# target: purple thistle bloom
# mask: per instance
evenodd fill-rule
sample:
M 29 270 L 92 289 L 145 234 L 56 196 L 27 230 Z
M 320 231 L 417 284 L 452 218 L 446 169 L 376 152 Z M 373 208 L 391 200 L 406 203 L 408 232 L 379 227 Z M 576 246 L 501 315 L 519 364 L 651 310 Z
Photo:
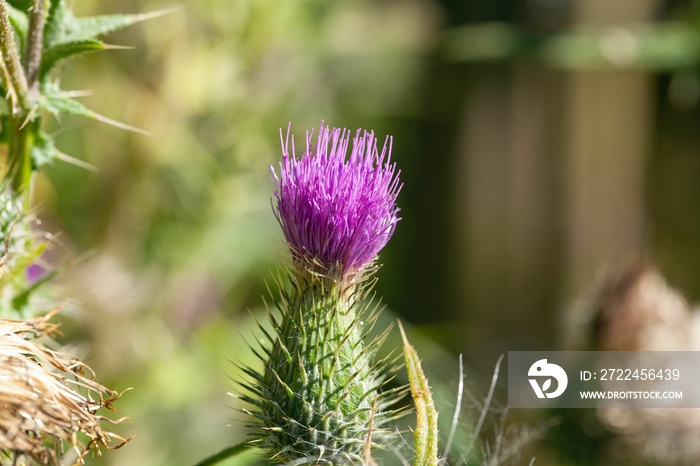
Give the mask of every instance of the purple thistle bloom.
M 280 176 L 271 168 L 272 175 L 277 185 L 274 194 L 277 202 L 274 210 L 294 259 L 305 267 L 317 268 L 335 279 L 350 278 L 371 262 L 392 236 L 399 218 L 396 199 L 401 187 L 395 165 L 390 160 L 392 138 L 388 137 L 380 154 L 373 132 L 358 130 L 353 140 L 350 157 L 345 160 L 351 133 L 345 129 L 324 127 L 322 122 L 314 149 L 312 145 L 313 131 L 306 133 L 306 150 L 301 158 L 296 158 L 293 135 L 291 141 L 293 154 L 289 154 L 289 127 L 286 140 L 282 138 L 283 158 L 279 165 Z

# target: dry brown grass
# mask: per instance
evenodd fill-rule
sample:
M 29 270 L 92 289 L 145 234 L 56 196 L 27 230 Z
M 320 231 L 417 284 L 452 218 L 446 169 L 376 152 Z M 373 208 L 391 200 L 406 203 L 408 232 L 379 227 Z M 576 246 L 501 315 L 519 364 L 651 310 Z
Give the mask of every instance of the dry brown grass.
M 99 454 L 101 447 L 118 448 L 129 440 L 103 430 L 99 425 L 104 422 L 119 423 L 125 418 L 112 420 L 96 413 L 102 408 L 112 409 L 112 403 L 122 395 L 94 382 L 94 374 L 89 367 L 72 356 L 51 350 L 42 344 L 38 339 L 56 332 L 57 326 L 49 322 L 53 312 L 44 317 L 28 320 L 0 319 L 0 464 L 25 465 L 33 464 L 58 465 L 69 463 L 80 464 L 84 456 L 91 451 Z M 116 439 L 118 445 L 110 446 L 110 442 Z

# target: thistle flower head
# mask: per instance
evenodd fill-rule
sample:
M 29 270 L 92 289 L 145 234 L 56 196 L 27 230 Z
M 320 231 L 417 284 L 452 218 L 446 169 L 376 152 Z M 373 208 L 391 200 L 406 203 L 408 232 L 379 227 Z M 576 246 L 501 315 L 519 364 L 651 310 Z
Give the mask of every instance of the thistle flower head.
M 278 173 L 271 169 L 276 184 L 274 209 L 290 249 L 294 266 L 288 272 L 289 288 L 280 278 L 279 317 L 270 314 L 272 332 L 262 329 L 267 341 L 256 354 L 264 365 L 262 370 L 243 368 L 247 379 L 241 383 L 247 392 L 242 397 L 253 409 L 256 443 L 271 452 L 271 462 L 290 464 L 371 465 L 371 450 L 392 444 L 394 437 L 387 424 L 402 413 L 395 408 L 403 389 L 386 389 L 385 384 L 391 377 L 393 364 L 390 357 L 377 360 L 377 349 L 388 333 L 383 333 L 366 343 L 376 318 L 377 309 L 370 296 L 371 285 L 360 280 L 378 253 L 391 237 L 398 222 L 396 200 L 400 187 L 395 165 L 390 162 L 391 142 L 389 137 L 380 153 L 373 133 L 357 130 L 349 157 L 350 131 L 322 126 L 312 145 L 313 132 L 307 133 L 305 153 L 297 159 L 289 132 L 283 142 L 283 157 Z
M 289 152 L 290 134 L 282 141 L 283 159 L 279 166 L 279 175 L 275 170 L 271 170 L 277 186 L 274 194 L 276 199 L 275 212 L 295 262 L 303 267 L 320 270 L 337 280 L 350 277 L 363 270 L 376 256 L 392 236 L 399 218 L 396 199 L 401 187 L 395 165 L 390 162 L 391 138 L 387 138 L 380 154 L 374 132 L 358 130 L 353 138 L 350 156 L 346 158 L 351 132 L 345 129 L 324 127 L 322 123 L 313 146 L 313 131 L 306 133 L 306 151 L 300 158 L 296 158 L 293 135 L 291 139 L 291 156 Z

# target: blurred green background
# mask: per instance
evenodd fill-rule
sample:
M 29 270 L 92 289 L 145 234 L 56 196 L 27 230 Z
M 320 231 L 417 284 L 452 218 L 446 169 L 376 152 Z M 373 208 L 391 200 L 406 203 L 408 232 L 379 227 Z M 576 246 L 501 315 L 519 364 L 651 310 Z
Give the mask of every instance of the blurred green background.
M 345 0 L 191 0 L 171 14 L 109 36 L 107 42 L 134 48 L 74 59 L 62 77 L 63 88 L 93 91 L 84 102 L 101 113 L 150 132 L 146 137 L 90 121 L 68 118 L 53 127 L 59 149 L 98 168 L 96 173 L 58 162 L 38 177 L 34 195 L 45 229 L 58 234 L 49 259 L 56 263 L 79 259 L 56 283 L 67 300 L 61 341 L 96 369 L 100 381 L 117 390 L 133 387 L 119 402 L 120 413 L 134 418 L 114 430 L 137 437 L 125 448 L 88 460 L 88 465 L 188 465 L 245 438 L 244 419 L 236 410 L 233 361 L 252 360 L 246 343 L 255 341 L 254 318 L 264 318 L 263 297 L 284 244 L 270 207 L 269 165 L 280 159 L 279 129 L 291 122 L 300 149 L 305 129 L 317 128 L 322 119 L 334 126 L 370 128 L 394 138 L 393 155 L 405 184 L 399 199 L 403 220 L 382 255 L 377 290 L 389 310 L 415 326 L 413 334 L 432 384 L 444 387 L 437 404 L 450 418 L 456 395 L 458 353 L 463 351 L 469 366 L 468 385 L 478 393 L 485 391 L 498 355 L 509 350 L 582 348 L 591 315 L 586 303 L 599 274 L 623 260 L 645 257 L 659 266 L 670 282 L 692 301 L 700 297 L 696 269 L 700 254 L 700 130 L 700 10 L 689 0 Z M 74 1 L 76 15 L 143 12 L 174 6 L 168 0 Z M 539 464 L 598 464 L 594 440 L 578 459 L 547 441 L 535 451 Z

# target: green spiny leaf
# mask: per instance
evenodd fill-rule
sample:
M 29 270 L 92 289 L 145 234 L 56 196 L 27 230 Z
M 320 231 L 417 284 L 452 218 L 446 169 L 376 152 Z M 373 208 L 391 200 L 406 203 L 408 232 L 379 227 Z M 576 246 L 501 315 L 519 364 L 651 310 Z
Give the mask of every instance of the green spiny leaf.
M 140 14 L 124 14 L 106 15 L 82 18 L 76 18 L 66 6 L 64 0 L 52 0 L 49 9 L 43 35 L 43 55 L 40 73 L 40 79 L 44 82 L 52 69 L 60 60 L 80 54 L 117 47 L 108 46 L 99 40 L 99 36 L 118 30 L 136 23 L 157 17 L 169 13 L 173 9 L 163 10 Z
M 61 270 L 57 269 L 46 273 L 35 282 L 20 291 L 13 297 L 11 301 L 13 309 L 20 312 L 20 314 L 24 313 L 34 292 L 40 289 L 42 285 L 54 278 Z M 44 251 L 48 243 L 43 242 L 38 245 L 26 256 L 22 259 L 18 267 L 19 270 L 25 271 L 31 264 L 35 262 Z
M 52 163 L 56 158 L 62 161 L 93 172 L 97 172 L 99 170 L 93 165 L 75 158 L 58 150 L 55 145 L 53 137 L 37 129 L 34 135 L 34 145 L 31 153 L 32 165 L 35 170 L 39 168 L 43 165 Z
M 437 466 L 439 462 L 438 455 L 438 414 L 434 406 L 431 391 L 421 366 L 420 360 L 416 351 L 409 343 L 402 326 L 399 321 L 399 327 L 404 344 L 405 365 L 407 370 L 411 392 L 416 410 L 417 423 L 414 432 L 414 447 L 415 453 L 414 466 Z
M 49 49 L 59 44 L 94 40 L 101 36 L 137 23 L 158 17 L 173 11 L 173 9 L 167 9 L 141 14 L 123 14 L 105 15 L 82 18 L 76 18 L 66 6 L 64 0 L 53 0 L 49 12 L 44 37 L 44 48 Z
M 248 443 L 242 443 L 225 449 L 201 461 L 195 466 L 211 466 L 222 462 L 234 456 L 238 456 L 245 452 L 253 446 Z M 247 464 L 253 462 L 249 460 L 244 462 L 240 464 Z
M 34 136 L 34 145 L 31 152 L 32 164 L 35 170 L 44 165 L 51 162 L 56 158 L 56 154 L 58 151 L 55 146 L 53 139 L 48 135 L 37 129 Z
M 50 86 L 44 86 L 42 91 L 40 100 L 38 102 L 39 106 L 56 116 L 61 114 L 83 116 L 89 116 L 90 110 L 80 103 L 64 94 L 55 84 Z
M 32 4 L 32 0 L 6 0 L 6 3 L 11 6 L 21 11 L 27 12 L 31 6 Z
M 73 18 L 72 28 L 64 32 L 63 41 L 67 42 L 70 41 L 93 39 L 105 34 L 121 29 L 139 22 L 145 21 L 165 14 L 171 10 L 161 10 L 153 12 L 138 14 L 124 14 L 106 15 L 84 18 Z
M 91 110 L 81 103 L 70 97 L 54 84 L 42 85 L 42 93 L 38 102 L 39 106 L 55 115 L 63 114 L 86 117 L 95 120 L 123 129 L 134 132 L 147 135 L 147 132 L 135 127 L 111 119 Z
M 50 0 L 50 4 L 44 29 L 43 42 L 44 49 L 47 50 L 53 45 L 59 42 L 59 38 L 62 34 L 62 30 L 66 28 L 64 25 L 72 16 L 66 7 L 64 0 Z
M 58 44 L 44 51 L 41 62 L 40 73 L 40 79 L 43 79 L 58 61 L 81 54 L 104 50 L 108 47 L 104 43 L 98 40 L 82 40 Z

